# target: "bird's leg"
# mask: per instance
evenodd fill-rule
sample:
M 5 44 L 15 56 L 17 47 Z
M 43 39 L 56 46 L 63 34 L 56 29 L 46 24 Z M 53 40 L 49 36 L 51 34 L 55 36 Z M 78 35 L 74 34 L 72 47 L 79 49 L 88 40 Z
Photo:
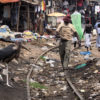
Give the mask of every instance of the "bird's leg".
M 10 87 L 12 86 L 9 84 L 9 78 L 8 71 L 9 73 L 8 68 L 8 64 L 6 64 L 7 71 L 6 76 L 6 85 Z

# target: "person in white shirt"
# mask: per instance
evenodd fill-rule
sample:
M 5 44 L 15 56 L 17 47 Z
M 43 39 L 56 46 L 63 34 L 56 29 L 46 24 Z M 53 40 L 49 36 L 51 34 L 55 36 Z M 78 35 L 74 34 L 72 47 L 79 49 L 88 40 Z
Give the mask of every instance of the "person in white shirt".
M 96 45 L 98 49 L 99 52 L 100 50 L 100 20 L 98 20 L 95 26 L 97 32 L 97 36 Z

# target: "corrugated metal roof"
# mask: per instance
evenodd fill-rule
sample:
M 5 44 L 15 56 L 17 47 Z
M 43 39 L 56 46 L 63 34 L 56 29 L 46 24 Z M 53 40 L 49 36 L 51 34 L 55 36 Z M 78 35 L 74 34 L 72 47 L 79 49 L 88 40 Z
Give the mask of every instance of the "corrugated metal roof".
M 0 3 L 9 3 L 14 2 L 18 2 L 20 0 L 0 0 Z
M 34 5 L 39 5 L 41 3 L 37 0 L 20 0 Z

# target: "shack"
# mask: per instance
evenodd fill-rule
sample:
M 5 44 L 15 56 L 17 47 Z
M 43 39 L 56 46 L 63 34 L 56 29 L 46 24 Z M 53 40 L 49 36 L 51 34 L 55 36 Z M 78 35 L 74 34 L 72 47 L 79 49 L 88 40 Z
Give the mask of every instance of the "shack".
M 37 16 L 40 12 L 40 0 L 21 0 L 20 2 L 8 3 L 4 4 L 0 3 L 0 25 L 8 25 L 12 30 L 17 31 L 31 30 L 34 31 L 35 25 L 35 21 L 37 18 Z

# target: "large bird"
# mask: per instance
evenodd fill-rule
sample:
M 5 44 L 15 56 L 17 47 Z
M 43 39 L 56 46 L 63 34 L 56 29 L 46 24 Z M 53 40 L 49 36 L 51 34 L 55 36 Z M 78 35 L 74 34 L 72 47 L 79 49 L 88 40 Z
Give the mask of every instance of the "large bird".
M 6 85 L 9 86 L 10 86 L 9 82 L 8 71 L 8 63 L 12 61 L 14 58 L 17 59 L 19 58 L 21 48 L 22 46 L 25 50 L 26 48 L 21 45 L 21 43 L 17 43 L 15 44 L 11 44 L 8 46 L 2 49 L 0 49 L 0 61 L 4 63 L 7 69 L 6 70 L 7 74 L 6 72 Z

